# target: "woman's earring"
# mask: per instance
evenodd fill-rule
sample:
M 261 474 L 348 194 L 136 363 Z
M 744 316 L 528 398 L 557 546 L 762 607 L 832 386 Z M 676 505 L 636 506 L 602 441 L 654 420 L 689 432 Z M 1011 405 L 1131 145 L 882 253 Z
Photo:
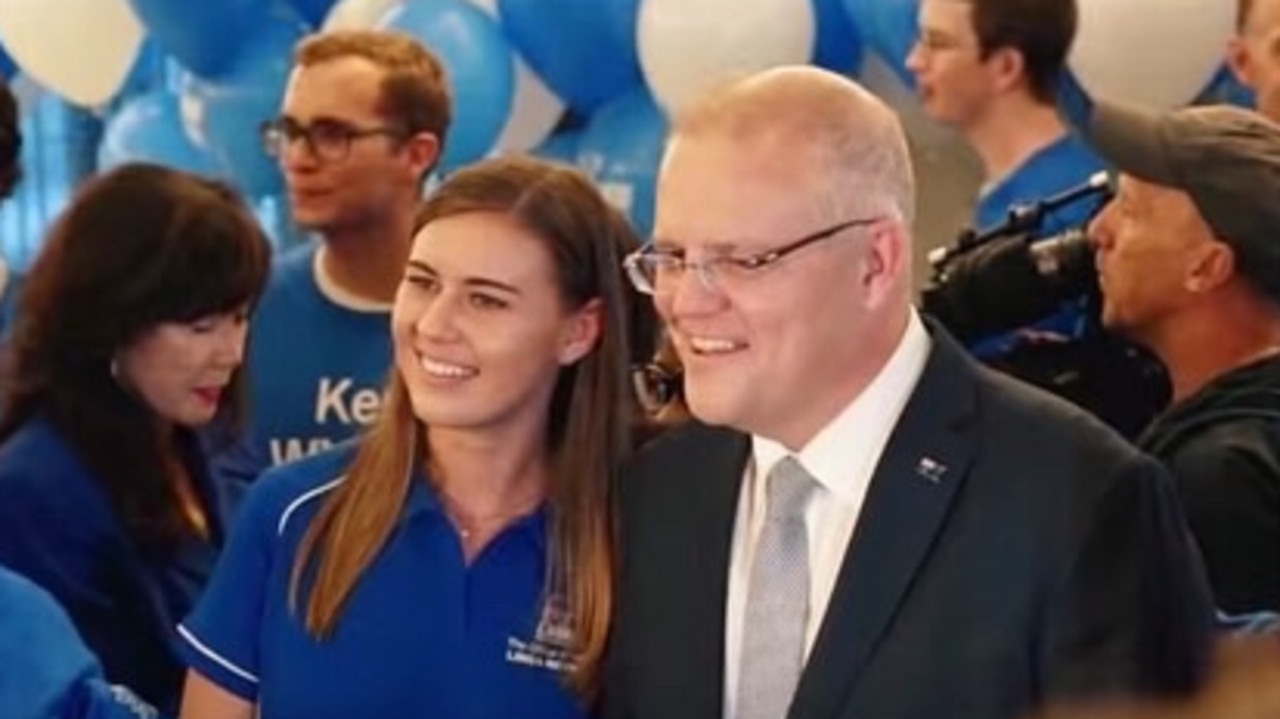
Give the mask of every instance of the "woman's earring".
M 109 371 L 110 375 L 114 380 L 119 381 L 119 368 L 117 359 L 114 356 L 109 363 Z

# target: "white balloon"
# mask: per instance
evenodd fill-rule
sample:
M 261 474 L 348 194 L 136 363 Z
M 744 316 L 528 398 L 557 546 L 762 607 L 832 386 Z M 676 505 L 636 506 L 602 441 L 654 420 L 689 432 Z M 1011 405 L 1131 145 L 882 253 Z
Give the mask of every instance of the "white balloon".
M 1086 90 L 1095 97 L 1167 109 L 1184 105 L 1196 97 L 1220 67 L 1225 46 L 1234 29 L 1236 3 L 1225 0 L 1079 0 L 1079 27 L 1069 58 L 1069 65 Z
M 814 46 L 816 35 L 816 20 L 810 0 L 642 0 L 637 29 L 638 47 L 642 70 L 651 92 L 668 113 L 673 113 L 716 84 L 780 65 L 807 63 Z
M 511 112 L 501 134 L 495 144 L 495 149 L 501 151 L 527 151 L 540 144 L 552 132 L 565 111 L 563 103 L 525 62 L 517 57 L 515 65 L 515 86 Z
M 349 29 L 354 30 L 376 28 L 381 18 L 385 15 L 395 6 L 401 4 L 402 0 L 340 0 L 330 11 L 325 20 L 321 29 L 325 31 Z
M 79 105 L 94 106 L 105 103 L 117 93 L 125 81 L 135 61 L 143 38 L 144 30 L 127 0 L 60 0 L 56 4 L 43 0 L 0 0 L 0 41 L 22 71 L 47 88 Z

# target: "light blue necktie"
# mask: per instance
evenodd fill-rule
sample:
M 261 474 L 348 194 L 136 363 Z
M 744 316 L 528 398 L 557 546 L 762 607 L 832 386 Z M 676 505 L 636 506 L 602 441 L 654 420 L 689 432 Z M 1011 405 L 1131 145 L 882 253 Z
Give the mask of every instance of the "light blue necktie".
M 735 719 L 784 719 L 797 687 L 804 663 L 804 649 L 809 606 L 810 575 L 807 533 L 804 514 L 808 499 L 815 486 L 814 480 L 792 456 L 778 462 L 766 479 L 766 518 L 756 545 L 746 600 L 735 712 Z

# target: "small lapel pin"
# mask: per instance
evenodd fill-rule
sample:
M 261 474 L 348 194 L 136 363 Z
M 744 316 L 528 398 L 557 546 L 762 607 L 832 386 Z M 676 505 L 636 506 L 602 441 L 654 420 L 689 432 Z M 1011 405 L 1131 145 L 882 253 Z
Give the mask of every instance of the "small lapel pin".
M 947 470 L 947 466 L 936 460 L 930 457 L 922 457 L 919 461 L 916 467 L 916 473 L 933 484 L 938 484 L 942 479 Z

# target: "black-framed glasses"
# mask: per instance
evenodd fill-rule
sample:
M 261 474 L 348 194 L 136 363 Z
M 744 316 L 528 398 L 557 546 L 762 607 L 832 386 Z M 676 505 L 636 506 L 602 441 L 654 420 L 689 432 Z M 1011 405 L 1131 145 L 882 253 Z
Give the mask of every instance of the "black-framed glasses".
M 699 261 L 685 259 L 683 250 L 660 250 L 651 242 L 627 256 L 624 261 L 624 267 L 633 286 L 642 293 L 653 294 L 675 288 L 687 270 L 693 269 L 702 283 L 709 290 L 723 289 L 725 283 L 734 284 L 739 281 L 747 281 L 794 252 L 823 240 L 833 237 L 850 228 L 870 225 L 882 219 L 878 217 L 847 220 L 825 228 L 778 247 L 762 252 L 742 256 L 722 255 Z
M 353 142 L 362 138 L 379 136 L 400 137 L 404 134 L 400 129 L 390 126 L 359 127 L 343 121 L 332 119 L 319 119 L 305 125 L 287 116 L 265 121 L 259 129 L 264 151 L 272 157 L 282 157 L 291 142 L 301 139 L 311 156 L 325 162 L 341 161 L 347 157 Z

